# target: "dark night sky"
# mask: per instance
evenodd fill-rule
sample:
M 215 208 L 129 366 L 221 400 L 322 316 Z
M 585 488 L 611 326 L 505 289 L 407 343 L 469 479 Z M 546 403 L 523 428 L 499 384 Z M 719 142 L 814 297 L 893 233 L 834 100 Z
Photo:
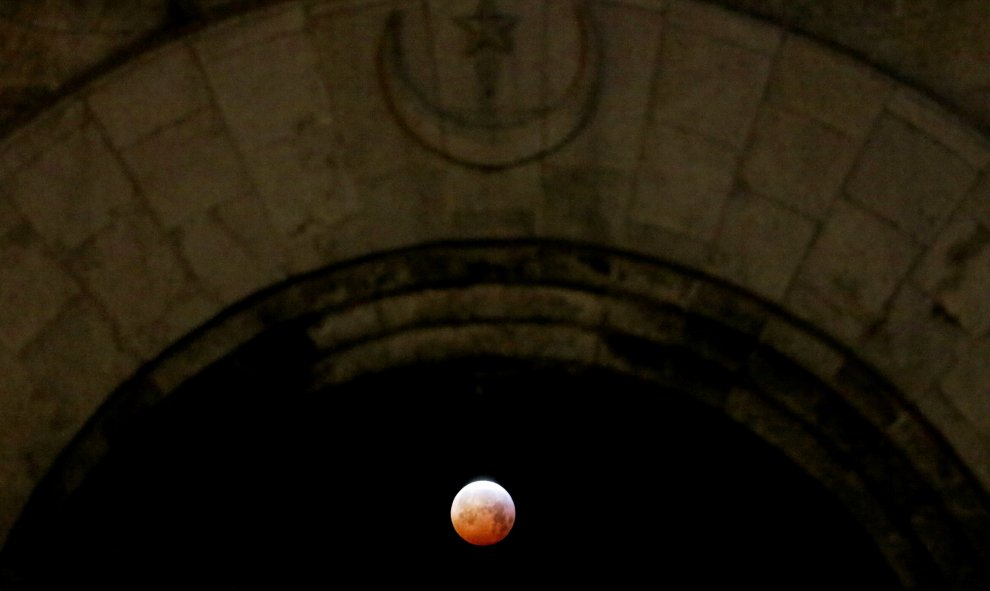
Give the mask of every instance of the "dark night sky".
M 134 440 L 107 458 L 72 502 L 49 542 L 48 562 L 38 565 L 46 584 L 102 585 L 106 588 L 328 588 L 341 580 L 393 583 L 412 580 L 439 586 L 482 586 L 536 582 L 641 581 L 698 589 L 750 585 L 765 589 L 894 588 L 875 548 L 825 493 L 771 449 L 692 400 L 602 373 L 479 360 L 395 370 L 314 395 L 274 391 L 270 384 L 214 382 L 204 377 L 176 396 L 135 433 Z M 462 485 L 481 476 L 496 480 L 512 493 L 517 509 L 517 524 L 503 543 L 483 549 L 458 539 L 449 522 L 450 501 Z

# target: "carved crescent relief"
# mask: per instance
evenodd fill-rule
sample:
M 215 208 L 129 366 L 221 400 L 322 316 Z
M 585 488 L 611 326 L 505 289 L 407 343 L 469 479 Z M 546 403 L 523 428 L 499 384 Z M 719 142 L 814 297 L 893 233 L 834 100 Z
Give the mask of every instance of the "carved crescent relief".
M 573 2 L 578 45 L 575 49 L 576 65 L 574 76 L 557 96 L 544 104 L 523 105 L 518 101 L 503 101 L 496 107 L 495 101 L 501 82 L 501 64 L 514 47 L 511 34 L 518 22 L 516 17 L 498 11 L 493 0 L 480 0 L 475 12 L 452 20 L 472 37 L 463 59 L 473 60 L 477 79 L 476 98 L 465 105 L 446 105 L 422 80 L 430 80 L 429 73 L 411 73 L 402 43 L 405 18 L 403 11 L 393 11 L 388 19 L 379 54 L 379 64 L 382 87 L 390 109 L 403 129 L 418 142 L 431 151 L 457 164 L 483 170 L 501 170 L 533 162 L 558 150 L 576 137 L 587 124 L 597 105 L 602 75 L 602 51 L 598 34 L 587 2 Z M 547 69 L 553 64 L 542 64 Z

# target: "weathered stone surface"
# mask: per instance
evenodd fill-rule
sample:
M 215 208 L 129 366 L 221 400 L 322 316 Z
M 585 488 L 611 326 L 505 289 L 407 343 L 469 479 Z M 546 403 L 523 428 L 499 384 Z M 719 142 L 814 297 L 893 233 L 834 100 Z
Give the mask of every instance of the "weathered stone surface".
M 230 304 L 266 286 L 278 278 L 269 267 L 259 265 L 254 257 L 237 238 L 222 223 L 210 216 L 204 216 L 188 223 L 176 231 L 182 254 L 204 289 L 218 301 Z
M 945 227 L 937 241 L 930 248 L 915 271 L 915 280 L 935 301 L 938 311 L 950 321 L 961 326 L 973 335 L 981 335 L 990 329 L 990 229 L 966 217 L 959 217 Z
M 196 46 L 207 62 L 244 47 L 265 42 L 279 36 L 299 32 L 305 25 L 306 21 L 303 9 L 299 2 L 283 2 L 272 6 L 238 15 L 214 26 L 196 39 Z
M 606 240 L 620 232 L 624 220 L 622 216 L 630 197 L 635 182 L 628 176 L 614 169 L 591 167 L 565 167 L 543 166 L 541 181 L 543 191 L 539 222 L 537 228 L 538 232 L 592 241 Z
M 828 381 L 837 373 L 844 363 L 844 356 L 832 347 L 804 331 L 798 329 L 791 324 L 777 319 L 772 319 L 767 323 L 761 336 L 761 341 L 822 379 Z
M 703 136 L 734 147 L 741 147 L 745 144 L 767 81 L 770 68 L 770 57 L 705 35 L 669 26 L 665 31 L 662 44 L 659 83 L 653 117 L 659 122 L 684 129 L 689 129 Z
M 729 198 L 722 216 L 720 233 L 717 239 L 713 267 L 722 275 L 774 301 L 781 300 L 806 254 L 816 231 L 815 223 L 797 213 L 774 204 L 768 200 L 755 195 L 739 193 Z
M 658 74 L 658 53 L 662 29 L 661 20 L 654 11 L 646 12 L 641 9 L 602 5 L 595 12 L 602 40 L 604 62 L 598 97 L 589 124 L 572 143 L 562 149 L 561 154 L 550 154 L 550 161 L 556 165 L 573 165 L 584 162 L 597 167 L 633 170 L 639 157 L 645 128 L 642 124 L 649 110 L 655 80 Z M 574 51 L 570 48 L 576 40 L 561 43 L 560 52 Z
M 72 97 L 64 100 L 48 109 L 32 122 L 31 126 L 26 126 L 6 137 L 0 148 L 0 177 L 4 177 L 25 165 L 84 125 L 88 117 L 84 103 L 80 98 Z
M 854 162 L 858 148 L 858 142 L 813 119 L 771 107 L 762 110 L 756 124 L 753 142 L 745 158 L 742 171 L 742 181 L 749 190 L 771 197 L 795 209 L 819 219 L 823 217 L 838 194 Z
M 96 84 L 88 96 L 89 105 L 104 127 L 115 146 L 123 148 L 208 106 L 211 100 L 208 86 L 193 54 L 187 45 L 181 42 L 167 45 L 159 50 L 144 56 Z
M 816 315 L 827 310 L 823 305 L 827 303 L 840 315 L 868 322 L 882 317 L 884 306 L 908 271 L 918 249 L 911 240 L 883 220 L 853 205 L 840 201 L 817 238 L 800 272 L 798 283 L 810 291 L 811 300 L 796 295 L 792 301 L 805 313 Z
M 124 334 L 133 339 L 140 335 L 168 313 L 173 301 L 190 284 L 186 272 L 162 231 L 147 216 L 118 219 L 115 224 L 95 237 L 72 260 L 72 268 L 85 282 L 89 290 L 111 315 L 115 323 Z
M 430 205 L 432 213 L 438 220 L 449 219 L 451 236 L 467 238 L 529 236 L 533 234 L 543 195 L 540 176 L 541 168 L 538 163 L 509 169 L 496 177 L 481 171 L 460 167 L 436 173 L 436 181 L 441 184 L 442 200 L 427 199 L 426 203 Z M 553 224 L 559 220 L 547 220 Z
M 235 198 L 249 191 L 250 184 L 242 163 L 226 133 L 224 127 L 217 114 L 211 108 L 196 113 L 174 126 L 164 129 L 124 150 L 123 155 L 151 207 L 165 227 L 173 227 L 221 203 Z
M 963 213 L 972 217 L 986 227 L 990 229 L 990 173 L 984 172 L 982 177 L 967 197 L 963 207 Z
M 930 136 L 936 141 L 949 149 L 975 168 L 980 169 L 990 164 L 990 141 L 983 135 L 975 131 L 958 117 L 952 114 L 932 100 L 911 89 L 899 88 L 894 94 L 887 107 L 889 111 L 895 114 Z
M 227 229 L 255 258 L 260 267 L 268 270 L 272 276 L 284 277 L 288 269 L 288 260 L 284 239 L 275 229 L 271 223 L 268 213 L 261 202 L 250 193 L 236 200 L 222 204 L 216 210 L 217 218 Z
M 318 73 L 316 55 L 307 38 L 301 32 L 288 36 L 283 35 L 241 47 L 237 51 L 216 55 L 208 54 L 204 60 L 210 82 L 233 138 L 247 151 L 297 134 L 299 129 L 315 121 L 331 118 L 329 100 Z
M 19 212 L 13 206 L 5 196 L 0 198 L 0 239 L 2 239 L 5 235 L 19 227 L 25 226 L 26 222 Z M 1 192 L 6 189 L 0 189 Z
M 46 328 L 24 353 L 24 365 L 30 372 L 40 394 L 51 402 L 50 415 L 46 417 L 47 427 L 55 438 L 71 437 L 82 427 L 83 423 L 118 385 L 137 368 L 137 359 L 120 345 L 110 320 L 92 301 L 80 299 L 73 302 L 58 319 Z
M 930 390 L 932 385 L 951 365 L 967 339 L 966 333 L 939 309 L 937 303 L 910 285 L 904 285 L 892 299 L 886 316 L 880 325 L 865 338 L 862 348 L 864 357 L 881 369 L 887 378 L 912 398 L 924 395 Z
M 6 181 L 4 189 L 50 246 L 60 251 L 74 249 L 109 224 L 118 213 L 135 207 L 133 187 L 116 155 L 112 152 L 96 126 L 88 124 L 68 135 Z
M 734 150 L 698 135 L 671 127 L 659 126 L 649 133 L 629 215 L 631 222 L 646 223 L 703 240 L 711 239 L 715 234 L 721 210 L 729 194 L 738 158 Z
M 704 33 L 719 39 L 750 50 L 768 54 L 774 53 L 780 42 L 781 34 L 780 30 L 760 20 L 752 18 L 702 2 L 679 0 L 668 0 L 667 17 L 670 23 L 680 28 Z
M 893 89 L 891 81 L 863 63 L 830 50 L 826 47 L 800 36 L 788 35 L 784 41 L 769 82 L 767 98 L 770 103 L 814 118 L 856 139 L 867 135 Z
M 942 389 L 956 408 L 984 434 L 990 433 L 990 361 L 990 338 L 984 338 L 972 345 L 970 349 L 961 355 L 958 361 L 942 381 Z
M 246 154 L 249 173 L 276 230 L 288 238 L 305 235 L 340 221 L 353 214 L 361 207 L 353 174 L 340 164 L 344 157 L 332 139 L 333 130 L 329 126 L 314 122 L 300 127 L 297 136 L 260 147 Z
M 31 341 L 44 326 L 56 317 L 63 306 L 73 297 L 79 293 L 80 288 L 74 279 L 54 260 L 45 252 L 36 236 L 21 232 L 8 235 L 0 244 L 0 336 L 0 343 L 13 350 L 18 350 Z
M 338 130 L 345 166 L 362 170 L 369 174 L 386 174 L 402 167 L 408 160 L 409 151 L 413 149 L 413 141 L 402 131 L 382 95 L 378 64 L 381 38 L 391 6 L 381 5 L 358 11 L 333 12 L 314 16 L 311 26 L 324 84 L 330 93 L 333 112 L 336 121 L 348 122 Z
M 709 241 L 668 230 L 650 223 L 645 223 L 632 218 L 626 221 L 624 230 L 617 239 L 617 246 L 629 251 L 653 257 L 666 262 L 701 268 L 709 262 Z
M 927 135 L 898 118 L 886 116 L 880 122 L 847 185 L 846 191 L 850 198 L 891 221 L 902 230 L 921 242 L 928 242 L 976 179 L 976 171 L 962 159 Z
M 28 371 L 18 357 L 4 348 L 0 348 L 0 415 L 4 420 L 4 428 L 0 430 L 0 449 L 10 450 L 29 445 L 32 434 L 32 421 L 37 420 L 32 413 L 31 401 L 34 396 L 35 386 Z

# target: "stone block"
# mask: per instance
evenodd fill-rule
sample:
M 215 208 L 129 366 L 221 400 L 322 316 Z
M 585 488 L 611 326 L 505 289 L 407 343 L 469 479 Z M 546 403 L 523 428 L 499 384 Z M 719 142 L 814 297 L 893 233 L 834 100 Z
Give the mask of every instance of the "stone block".
M 7 180 L 4 190 L 47 243 L 59 251 L 75 249 L 99 231 L 108 226 L 118 213 L 135 207 L 134 188 L 117 157 L 111 150 L 95 125 L 87 124 L 64 138 Z
M 919 411 L 946 439 L 965 464 L 986 490 L 990 483 L 990 440 L 985 429 L 981 430 L 974 423 L 959 407 L 955 405 L 944 392 L 933 390 L 913 401 Z
M 461 168 L 446 171 L 438 177 L 442 183 L 443 199 L 432 208 L 434 215 L 441 219 L 449 214 L 450 233 L 442 234 L 446 238 L 472 239 L 477 238 L 504 238 L 532 236 L 536 224 L 541 195 L 540 166 L 535 164 L 508 170 L 496 177 L 480 171 Z
M 20 213 L 14 207 L 7 196 L 7 188 L 1 180 L 0 183 L 0 240 L 9 233 L 19 228 L 26 226 L 26 222 Z
M 806 303 L 814 307 L 822 304 L 815 299 L 831 303 L 846 315 L 868 322 L 879 319 L 883 314 L 885 305 L 906 275 L 919 250 L 911 239 L 880 218 L 852 204 L 840 200 L 816 239 L 800 271 L 798 283 L 811 291 L 811 300 Z
M 391 300 L 384 302 L 376 302 L 372 304 L 356 305 L 321 318 L 319 322 L 307 330 L 308 337 L 319 350 L 329 352 L 339 348 L 346 349 L 351 346 L 378 336 L 385 330 L 378 309 L 379 305 L 387 305 Z
M 330 91 L 335 120 L 348 123 L 338 129 L 345 167 L 362 170 L 362 174 L 388 174 L 400 169 L 409 162 L 411 153 L 422 151 L 422 147 L 397 124 L 396 116 L 383 95 L 379 64 L 381 39 L 386 30 L 386 23 L 393 5 L 380 5 L 359 11 L 333 12 L 313 16 L 311 27 L 325 87 Z
M 447 222 L 450 218 L 442 213 L 445 209 L 441 179 L 434 169 L 405 170 L 384 176 L 357 179 L 357 188 L 361 205 L 359 213 L 313 236 L 307 245 L 298 247 L 300 254 L 308 253 L 323 266 L 333 260 L 344 260 L 377 251 L 407 247 L 428 240 L 435 240 L 439 237 L 454 239 L 462 237 L 468 228 Z M 490 229 L 492 220 L 487 219 L 483 229 Z
M 990 141 L 984 136 L 974 130 L 972 126 L 949 112 L 934 101 L 911 89 L 901 87 L 895 92 L 887 106 L 888 110 L 930 136 L 936 141 L 949 149 L 975 168 L 981 169 L 990 164 Z
M 976 172 L 967 162 L 923 132 L 896 117 L 884 116 L 870 139 L 846 186 L 846 194 L 853 200 L 891 221 L 903 231 L 921 242 L 929 241 L 976 179 Z
M 633 252 L 656 258 L 662 261 L 701 269 L 707 262 L 709 242 L 650 224 L 639 222 L 633 219 L 628 219 L 621 233 L 611 245 Z
M 953 362 L 967 339 L 966 333 L 954 322 L 943 314 L 933 300 L 909 284 L 905 284 L 892 299 L 886 316 L 880 324 L 866 336 L 860 349 L 865 358 L 882 371 L 890 382 L 913 398 L 922 395 L 930 390 Z
M 48 255 L 35 236 L 21 232 L 14 232 L 0 243 L 0 334 L 0 342 L 11 350 L 17 351 L 34 339 L 40 330 L 57 316 L 62 308 L 81 291 L 79 286 L 60 264 Z
M 123 334 L 134 339 L 168 313 L 170 304 L 188 285 L 190 281 L 181 262 L 163 232 L 146 215 L 118 219 L 115 224 L 98 235 L 73 257 L 71 264 L 75 272 L 87 285 L 90 293 L 103 305 Z
M 279 231 L 288 236 L 304 233 L 312 226 L 323 227 L 336 223 L 353 214 L 360 208 L 355 179 L 341 164 L 342 157 L 337 146 L 328 137 L 327 128 L 316 125 L 301 130 L 297 136 L 255 149 L 245 155 L 248 168 L 262 202 L 269 213 L 272 225 Z
M 209 215 L 187 223 L 176 231 L 182 254 L 205 291 L 213 296 L 218 301 L 231 304 L 267 286 L 280 277 L 271 268 L 261 265 L 239 240 L 221 223 Z
M 724 145 L 695 134 L 670 127 L 658 126 L 648 134 L 641 169 L 628 215 L 631 223 L 645 223 L 704 240 L 711 239 L 715 234 L 721 210 L 729 194 L 737 164 L 736 152 Z
M 632 171 L 639 158 L 645 129 L 644 122 L 648 114 L 657 72 L 662 21 L 658 13 L 649 13 L 637 8 L 601 4 L 595 12 L 602 39 L 603 69 L 593 112 L 586 128 L 558 154 L 550 156 L 549 161 L 562 166 L 581 164 Z M 560 53 L 573 52 L 573 45 L 578 40 L 558 41 Z M 554 37 L 549 37 L 544 43 L 551 43 Z M 551 71 L 547 75 L 565 75 Z M 571 84 L 569 80 L 559 85 Z
M 972 422 L 975 427 L 984 434 L 990 433 L 990 338 L 983 338 L 962 354 L 951 370 L 947 373 L 942 381 L 942 390 L 957 409 Z
M 938 238 L 929 249 L 915 271 L 914 280 L 935 300 L 935 304 L 942 315 L 974 335 L 981 335 L 990 329 L 990 229 L 966 217 L 958 217 L 945 227 Z
M 745 145 L 763 94 L 770 68 L 769 56 L 698 33 L 669 27 L 663 36 L 660 69 L 655 108 L 653 114 L 654 119 L 662 123 L 693 131 L 703 136 L 736 148 L 741 148 Z
M 542 192 L 539 229 L 540 234 L 548 233 L 557 236 L 588 240 L 606 240 L 620 232 L 625 221 L 622 216 L 627 207 L 634 183 L 630 177 L 615 169 L 591 167 L 561 167 L 545 165 L 541 175 Z
M 806 254 L 817 229 L 814 222 L 799 214 L 779 206 L 762 197 L 739 193 L 729 199 L 724 210 L 713 263 L 714 269 L 729 280 L 748 288 L 773 301 L 781 300 Z
M 771 103 L 814 118 L 854 138 L 861 138 L 867 135 L 893 89 L 893 83 L 865 64 L 800 36 L 788 35 L 783 44 L 768 85 L 767 100 Z
M 218 103 L 233 137 L 242 148 L 249 151 L 260 146 L 293 136 L 315 122 L 332 121 L 329 100 L 319 75 L 315 53 L 307 37 L 301 33 L 273 38 L 262 43 L 253 44 L 217 58 L 204 61 Z M 327 133 L 325 138 L 332 141 L 333 133 Z
M 236 152 L 217 114 L 211 110 L 204 110 L 173 126 L 162 130 L 124 150 L 123 154 L 151 208 L 165 227 L 171 228 L 210 209 L 216 205 L 243 195 L 249 191 L 250 183 L 240 158 Z
M 785 357 L 796 363 L 826 382 L 832 379 L 842 367 L 845 361 L 844 356 L 821 339 L 804 330 L 800 330 L 792 324 L 773 317 L 766 325 L 761 336 L 761 341 Z
M 73 97 L 50 107 L 28 125 L 23 126 L 6 137 L 0 146 L 0 178 L 6 176 L 22 167 L 65 138 L 75 132 L 87 122 L 88 116 L 83 100 Z
M 276 5 L 243 13 L 210 28 L 207 34 L 203 34 L 195 39 L 196 48 L 202 54 L 205 61 L 212 61 L 229 53 L 248 46 L 264 43 L 276 37 L 299 32 L 306 26 L 306 17 L 300 2 L 281 2 Z
M 774 54 L 782 37 L 779 28 L 768 23 L 712 4 L 690 0 L 670 0 L 666 15 L 669 23 L 680 28 L 700 32 L 747 49 L 767 54 Z
M 204 294 L 199 286 L 189 285 L 167 302 L 164 302 L 163 313 L 149 324 L 147 328 L 136 334 L 131 338 L 138 352 L 146 359 L 155 357 L 182 338 L 199 329 L 222 311 L 222 303 Z
M 139 360 L 124 349 L 116 338 L 114 326 L 95 303 L 87 299 L 78 299 L 25 350 L 23 356 L 24 364 L 50 408 L 44 427 L 60 439 L 67 441 L 80 429 L 113 390 L 136 370 Z
M 285 239 L 271 224 L 268 212 L 260 200 L 251 193 L 239 199 L 220 205 L 216 210 L 217 218 L 226 228 L 252 255 L 260 267 L 270 270 L 272 275 L 284 278 L 287 272 L 287 259 Z
M 125 147 L 210 105 L 210 92 L 205 79 L 190 48 L 185 43 L 172 43 L 145 55 L 100 81 L 89 93 L 88 101 L 91 108 L 106 130 L 113 144 L 118 147 Z
M 28 371 L 18 357 L 4 349 L 0 349 L 0 415 L 3 419 L 4 428 L 0 432 L 0 449 L 13 449 L 30 442 L 31 438 L 30 429 L 25 427 L 32 420 L 30 403 L 35 394 L 35 386 Z
M 970 216 L 984 226 L 990 229 L 990 173 L 984 172 L 982 177 L 966 198 L 962 209 L 963 213 Z
M 745 158 L 741 178 L 749 190 L 771 197 L 817 219 L 824 217 L 833 201 L 839 193 L 856 157 L 859 142 L 809 117 L 771 107 L 764 107 L 757 120 L 752 144 Z

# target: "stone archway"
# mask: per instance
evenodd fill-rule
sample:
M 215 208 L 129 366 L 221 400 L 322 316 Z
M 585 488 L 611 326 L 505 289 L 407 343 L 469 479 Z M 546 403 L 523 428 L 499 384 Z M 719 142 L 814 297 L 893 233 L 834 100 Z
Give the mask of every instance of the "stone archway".
M 962 460 L 960 480 L 990 484 L 985 363 L 990 312 L 985 306 L 988 142 L 924 97 L 849 58 L 764 23 L 693 2 L 660 3 L 590 2 L 589 19 L 602 53 L 594 60 L 579 17 L 568 2 L 514 12 L 512 53 L 481 44 L 490 61 L 465 59 L 462 19 L 471 17 L 475 3 L 415 4 L 290 2 L 234 17 L 147 52 L 61 101 L 7 139 L 0 164 L 3 252 L 2 322 L 3 498 L 5 533 L 54 459 L 113 389 L 178 339 L 250 294 L 294 276 L 374 253 L 439 241 L 562 239 L 674 263 L 740 287 L 840 343 L 843 353 L 775 322 L 760 328 L 760 339 L 828 384 L 840 377 L 846 357 L 873 367 L 895 390 L 900 405 L 947 440 Z M 387 93 L 398 72 L 382 67 L 383 43 L 396 10 L 406 15 L 400 36 L 403 70 L 429 100 L 400 111 L 394 104 L 416 97 Z M 506 85 L 466 123 L 447 111 L 473 105 L 486 78 Z M 916 457 L 915 469 L 936 480 L 939 469 Z M 585 93 L 572 110 L 561 101 L 572 91 Z M 903 423 L 893 420 L 881 430 L 895 440 Z M 571 85 L 586 65 L 599 76 Z M 528 112 L 524 127 L 506 114 L 521 110 Z

